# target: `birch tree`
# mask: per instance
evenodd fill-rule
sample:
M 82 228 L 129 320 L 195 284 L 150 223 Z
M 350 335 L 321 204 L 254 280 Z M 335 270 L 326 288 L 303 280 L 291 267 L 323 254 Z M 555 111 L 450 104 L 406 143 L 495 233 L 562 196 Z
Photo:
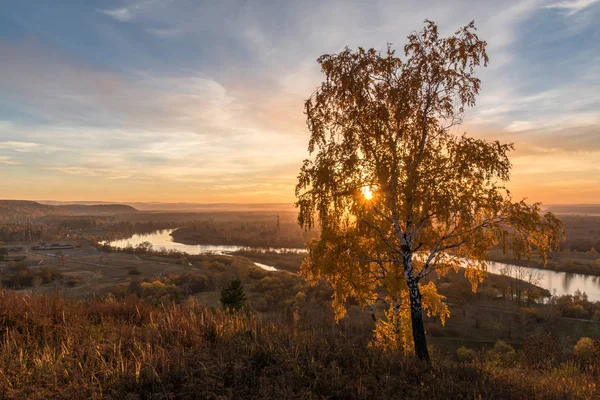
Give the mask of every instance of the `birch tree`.
M 299 224 L 308 229 L 319 225 L 320 236 L 310 244 L 308 255 L 300 271 L 312 282 L 326 278 L 334 288 L 333 305 L 338 319 L 344 316 L 346 301 L 351 297 L 366 307 L 381 301 L 387 304 L 386 317 L 377 323 L 374 342 L 398 349 L 412 347 L 420 359 L 429 361 L 422 312 L 441 316 L 442 323 L 449 313 L 443 297 L 437 293 L 435 278 L 463 266 L 474 289 L 484 276 L 488 251 L 497 244 L 521 257 L 528 257 L 537 250 L 545 261 L 546 252 L 558 245 L 563 225 L 550 213 L 542 215 L 539 205 L 514 200 L 504 186 L 511 168 L 508 156 L 514 145 L 454 134 L 466 108 L 474 106 L 481 82 L 474 73 L 478 67 L 487 65 L 486 42 L 479 39 L 473 22 L 446 38 L 440 37 L 436 23 L 425 21 L 424 30 L 410 34 L 401 57 L 390 44 L 385 51 L 346 48 L 339 53 L 322 55 L 318 60 L 324 75 L 322 83 L 304 104 L 310 137 L 308 149 L 311 156 L 301 166 L 296 191 Z

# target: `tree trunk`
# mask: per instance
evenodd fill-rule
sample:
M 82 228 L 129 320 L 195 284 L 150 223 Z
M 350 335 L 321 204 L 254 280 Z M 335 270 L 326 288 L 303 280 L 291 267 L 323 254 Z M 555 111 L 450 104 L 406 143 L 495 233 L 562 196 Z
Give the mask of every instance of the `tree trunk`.
M 425 361 L 429 364 L 430 362 L 423 322 L 422 311 L 421 294 L 417 283 L 414 279 L 410 279 L 408 283 L 410 299 L 410 304 L 412 328 L 413 337 L 415 352 L 416 356 L 421 360 Z

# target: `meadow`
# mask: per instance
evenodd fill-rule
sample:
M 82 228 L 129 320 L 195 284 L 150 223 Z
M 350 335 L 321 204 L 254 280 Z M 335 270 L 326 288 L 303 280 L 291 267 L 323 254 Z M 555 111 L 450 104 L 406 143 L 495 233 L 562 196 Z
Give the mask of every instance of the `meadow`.
M 4 328 L 0 353 L 0 394 L 7 399 L 36 398 L 76 399 L 229 399 L 246 398 L 296 399 L 319 398 L 359 399 L 535 398 L 552 399 L 588 399 L 597 395 L 597 365 L 556 359 L 556 343 L 546 337 L 532 337 L 518 353 L 501 343 L 488 351 L 457 360 L 435 355 L 433 366 L 427 367 L 410 358 L 369 347 L 364 337 L 336 329 L 321 329 L 300 323 L 285 324 L 252 313 L 230 314 L 198 305 L 195 301 L 153 307 L 133 297 L 118 301 L 112 299 L 68 300 L 58 295 L 28 296 L 2 291 L 0 295 L 0 319 Z M 543 343 L 549 351 L 530 359 L 528 352 Z

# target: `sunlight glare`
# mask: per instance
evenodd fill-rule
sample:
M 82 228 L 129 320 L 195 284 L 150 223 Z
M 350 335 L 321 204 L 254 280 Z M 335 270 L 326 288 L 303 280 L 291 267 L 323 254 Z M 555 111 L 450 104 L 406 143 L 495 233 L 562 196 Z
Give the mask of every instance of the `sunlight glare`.
M 366 200 L 371 200 L 373 197 L 373 192 L 370 186 L 363 186 L 361 190 L 361 191 L 363 195 Z

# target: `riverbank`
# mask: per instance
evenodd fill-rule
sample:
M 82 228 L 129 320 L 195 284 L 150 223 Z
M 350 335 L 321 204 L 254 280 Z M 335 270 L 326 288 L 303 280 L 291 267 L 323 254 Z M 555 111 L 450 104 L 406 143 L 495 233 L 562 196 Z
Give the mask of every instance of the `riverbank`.
M 134 235 L 128 239 L 111 242 L 112 246 L 125 249 L 129 248 L 133 249 L 139 246 L 145 247 L 150 246 L 155 250 L 171 251 L 190 254 L 190 255 L 211 253 L 220 254 L 233 254 L 237 252 L 243 252 L 238 254 L 261 264 L 294 273 L 298 271 L 303 257 L 288 249 L 282 248 L 250 248 L 246 246 L 234 245 L 216 245 L 184 244 L 173 241 L 172 230 L 165 230 L 146 235 Z M 524 277 L 530 272 L 538 272 L 543 274 L 538 285 L 551 292 L 558 294 L 574 294 L 577 290 L 588 293 L 589 300 L 600 301 L 600 277 L 582 274 L 559 272 L 549 269 L 534 269 L 534 271 L 520 271 L 516 276 Z M 488 267 L 489 273 L 501 274 L 510 265 L 505 263 L 489 262 Z M 284 255 L 292 252 L 291 256 Z
M 303 249 L 307 243 L 315 236 L 315 232 L 307 232 L 300 230 L 288 233 L 287 235 L 279 234 L 276 229 L 242 225 L 235 227 L 215 227 L 205 224 L 188 227 L 183 227 L 170 232 L 174 242 L 190 245 L 213 245 L 236 246 L 267 248 L 272 248 Z
M 600 276 L 600 253 L 593 251 L 581 252 L 573 251 L 555 252 L 549 253 L 546 266 L 545 267 L 540 256 L 536 254 L 533 255 L 531 260 L 523 259 L 517 259 L 509 253 L 505 254 L 499 249 L 494 249 L 489 254 L 490 261 L 492 261 L 524 267 L 536 268 L 553 271 L 586 275 Z
M 244 257 L 254 262 L 264 264 L 275 267 L 279 270 L 283 270 L 294 273 L 298 273 L 302 262 L 306 256 L 306 254 L 294 252 L 280 252 L 264 251 L 256 249 L 244 249 L 230 253 L 228 253 L 234 256 L 239 256 Z

